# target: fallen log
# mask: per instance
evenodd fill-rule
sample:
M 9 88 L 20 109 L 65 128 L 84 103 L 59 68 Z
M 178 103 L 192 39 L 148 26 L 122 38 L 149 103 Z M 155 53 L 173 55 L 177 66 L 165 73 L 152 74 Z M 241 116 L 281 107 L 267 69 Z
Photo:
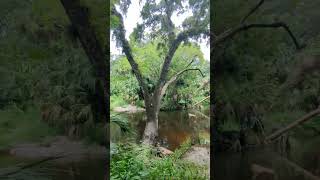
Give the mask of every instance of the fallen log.
M 317 109 L 312 111 L 295 121 L 291 123 L 285 127 L 277 131 L 266 137 L 265 142 L 268 142 L 276 139 L 282 135 L 283 134 L 287 132 L 291 129 L 309 120 L 319 114 L 320 114 L 320 107 Z

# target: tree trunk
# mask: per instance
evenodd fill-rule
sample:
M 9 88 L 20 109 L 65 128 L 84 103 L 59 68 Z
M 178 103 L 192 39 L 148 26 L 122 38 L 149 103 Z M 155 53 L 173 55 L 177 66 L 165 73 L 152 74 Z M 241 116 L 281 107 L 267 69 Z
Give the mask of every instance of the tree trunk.
M 95 85 L 96 87 L 96 98 L 97 102 L 94 106 L 94 110 L 96 115 L 96 122 L 108 123 L 108 112 L 109 106 L 108 79 L 108 70 L 107 59 L 106 54 L 101 45 L 91 24 L 90 24 L 88 12 L 86 8 L 82 6 L 79 0 L 60 0 L 71 23 L 77 32 L 82 46 L 92 65 L 94 70 L 96 81 Z
M 147 120 L 146 125 L 143 136 L 143 140 L 142 143 L 144 144 L 151 145 L 155 145 L 157 137 L 158 137 L 158 117 L 160 109 L 160 95 L 158 96 L 154 96 L 154 98 L 149 102 L 145 101 L 146 107 Z
M 151 145 L 155 145 L 156 139 L 158 135 L 158 113 L 155 108 L 150 108 L 149 111 L 147 107 L 147 120 L 146 125 L 143 136 L 143 144 Z

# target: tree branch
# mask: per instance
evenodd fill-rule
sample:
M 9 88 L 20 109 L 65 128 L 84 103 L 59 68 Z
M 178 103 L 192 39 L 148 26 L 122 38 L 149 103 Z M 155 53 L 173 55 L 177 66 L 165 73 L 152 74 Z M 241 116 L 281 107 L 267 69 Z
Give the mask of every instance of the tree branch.
M 117 29 L 117 35 L 121 43 L 123 51 L 125 54 L 137 79 L 139 84 L 143 91 L 143 95 L 148 102 L 149 98 L 149 94 L 147 86 L 144 80 L 138 65 L 134 59 L 133 57 L 131 48 L 128 41 L 126 40 L 125 35 L 125 30 L 122 15 L 118 12 L 114 6 L 112 8 L 112 13 L 119 18 L 120 22 L 120 23 Z
M 209 96 L 208 96 L 203 99 L 192 105 L 193 107 L 199 104 L 209 98 L 211 97 Z
M 96 120 L 100 121 L 109 122 L 108 114 L 107 110 L 109 106 L 108 76 L 109 66 L 107 63 L 107 58 L 105 50 L 102 47 L 95 32 L 93 27 L 90 22 L 89 18 L 88 9 L 81 4 L 80 0 L 60 0 L 63 7 L 70 22 L 77 32 L 78 37 L 85 52 L 88 57 L 90 62 L 93 66 L 96 80 L 95 84 L 96 88 L 95 87 L 96 101 L 95 108 L 97 112 Z
M 165 57 L 164 63 L 163 63 L 160 75 L 160 77 L 156 86 L 157 91 L 158 90 L 161 89 L 164 85 L 165 84 L 169 69 L 173 56 L 176 51 L 181 43 L 183 41 L 190 37 L 195 36 L 202 34 L 209 34 L 208 30 L 205 30 L 201 28 L 197 29 L 192 29 L 184 31 L 178 34 L 177 38 L 173 41 L 166 56 Z
M 188 68 L 186 69 L 185 69 L 179 72 L 175 75 L 173 77 L 172 76 L 170 80 L 166 82 L 162 89 L 161 88 L 160 98 L 160 100 L 166 91 L 169 85 L 176 81 L 182 74 L 188 71 L 199 71 L 203 78 L 204 76 L 202 72 L 199 68 Z
M 266 138 L 265 142 L 271 141 L 277 138 L 283 134 L 287 132 L 291 129 L 303 123 L 320 114 L 320 107 L 317 109 L 312 111 L 295 121 L 283 128 L 273 133 Z
M 265 0 L 260 0 L 258 4 L 250 10 L 248 14 L 242 18 L 241 23 L 242 24 L 256 11 L 258 10 L 260 6 L 264 3 Z
M 245 25 L 247 24 L 242 24 L 236 28 L 230 29 L 220 35 L 214 40 L 213 44 L 216 45 L 223 42 L 229 38 L 231 38 L 237 34 L 237 33 L 251 29 L 256 28 L 282 28 L 286 30 L 286 31 L 290 36 L 295 45 L 298 50 L 303 48 L 306 46 L 304 45 L 300 45 L 290 29 L 285 23 L 281 22 L 275 22 L 277 23 L 265 24 L 251 24 Z

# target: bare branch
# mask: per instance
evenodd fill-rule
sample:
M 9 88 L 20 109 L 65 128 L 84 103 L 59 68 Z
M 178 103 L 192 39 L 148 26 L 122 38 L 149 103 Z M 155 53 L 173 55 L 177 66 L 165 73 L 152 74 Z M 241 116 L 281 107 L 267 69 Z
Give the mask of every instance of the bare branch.
M 117 30 L 118 32 L 118 34 L 117 34 L 122 46 L 123 51 L 125 54 L 137 79 L 139 84 L 141 87 L 143 91 L 143 94 L 146 100 L 149 100 L 149 94 L 147 86 L 140 71 L 137 63 L 136 62 L 133 57 L 131 48 L 128 41 L 126 40 L 125 35 L 125 30 L 122 15 L 117 11 L 115 7 L 112 7 L 112 13 L 119 18 L 120 22 L 120 23 Z
M 194 61 L 196 56 L 197 58 L 197 56 L 196 54 L 195 57 L 194 55 L 192 59 L 186 67 L 187 69 Z
M 199 71 L 199 72 L 202 76 L 203 78 L 204 76 L 204 75 L 200 69 L 198 68 L 187 68 L 189 69 L 185 69 L 179 72 L 175 75 L 173 77 L 172 76 L 170 80 L 166 82 L 162 89 L 161 88 L 160 98 L 162 98 L 162 97 L 166 91 L 169 85 L 176 81 L 182 74 L 188 71 Z
M 208 96 L 203 99 L 192 105 L 192 107 L 193 107 L 201 103 L 207 99 L 211 97 L 209 96 Z
M 246 16 L 245 15 L 243 19 L 242 17 L 241 24 L 245 22 L 254 12 L 258 10 L 260 6 L 264 3 L 265 0 L 260 0 L 258 4 L 252 8 Z
M 274 140 L 279 137 L 283 134 L 287 132 L 293 128 L 303 123 L 320 114 L 320 107 L 317 109 L 312 111 L 295 121 L 283 128 L 273 133 L 266 138 L 266 142 Z
M 295 45 L 298 50 L 303 48 L 306 46 L 304 45 L 300 45 L 290 29 L 285 23 L 281 22 L 275 22 L 277 23 L 265 24 L 248 24 L 250 25 L 243 24 L 233 29 L 230 29 L 218 36 L 213 43 L 215 46 L 220 43 L 221 43 L 237 34 L 237 33 L 251 29 L 256 28 L 282 28 L 286 30 L 286 31 L 290 36 Z

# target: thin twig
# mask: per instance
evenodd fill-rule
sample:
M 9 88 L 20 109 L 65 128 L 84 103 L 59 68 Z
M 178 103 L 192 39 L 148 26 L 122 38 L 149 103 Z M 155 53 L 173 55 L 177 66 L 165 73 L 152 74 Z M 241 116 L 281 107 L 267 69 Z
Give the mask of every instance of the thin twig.
M 246 16 L 245 15 L 243 19 L 242 17 L 241 23 L 244 23 L 249 17 L 250 16 L 256 11 L 258 10 L 260 6 L 264 3 L 264 0 L 260 0 L 258 4 L 252 8 Z

